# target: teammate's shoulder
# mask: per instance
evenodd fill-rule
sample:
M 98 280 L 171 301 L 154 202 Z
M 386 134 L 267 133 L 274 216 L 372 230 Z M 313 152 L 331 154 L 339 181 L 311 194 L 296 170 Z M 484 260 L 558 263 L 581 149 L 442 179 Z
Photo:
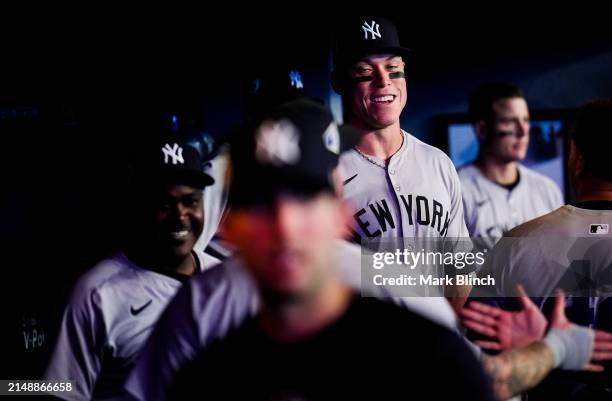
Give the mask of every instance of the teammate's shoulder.
M 476 175 L 480 174 L 478 169 L 474 163 L 469 163 L 463 165 L 457 169 L 458 174 L 460 178 L 463 177 L 472 177 Z
M 181 290 L 182 296 L 188 298 L 194 316 L 215 313 L 225 316 L 231 315 L 236 316 L 241 316 L 245 315 L 254 308 L 257 292 L 255 282 L 238 257 L 232 257 L 192 277 Z
M 468 205 L 471 203 L 472 198 L 479 196 L 483 189 L 483 186 L 486 187 L 486 179 L 483 181 L 483 175 L 475 164 L 472 163 L 461 166 L 457 171 L 458 178 L 461 186 L 462 195 L 465 202 L 469 200 Z
M 75 290 L 80 291 L 89 291 L 95 288 L 100 288 L 114 278 L 124 273 L 126 266 L 125 256 L 122 252 L 118 252 L 110 256 L 101 260 L 89 270 L 79 277 L 75 286 Z
M 543 186 L 541 185 L 558 188 L 557 187 L 556 183 L 549 177 L 541 173 L 519 163 L 518 168 L 522 178 L 524 178 L 530 182 L 530 185 L 536 185 Z
M 459 178 L 462 183 L 470 182 L 473 181 L 481 176 L 480 170 L 476 166 L 474 163 L 470 163 L 464 165 L 457 169 L 457 173 Z
M 451 167 L 453 171 L 456 171 L 454 165 L 451 160 L 446 153 L 437 147 L 426 143 L 423 141 L 417 138 L 409 132 L 402 130 L 402 131 L 407 142 L 407 149 L 412 149 L 414 153 L 419 155 L 423 155 L 426 160 L 436 162 Z
M 537 228 L 543 223 L 543 215 L 536 218 L 523 223 L 516 226 L 509 231 L 504 234 L 504 237 L 516 238 L 525 237 L 532 235 Z
M 69 303 L 70 307 L 87 308 L 94 297 L 94 294 L 99 294 L 104 291 L 115 278 L 125 273 L 126 265 L 124 262 L 122 252 L 117 253 L 101 260 L 90 269 L 79 277 L 72 288 Z
M 549 210 L 557 208 L 564 203 L 563 195 L 557 183 L 549 177 L 519 164 L 519 171 L 521 175 L 521 186 L 529 192 L 533 192 L 534 199 L 539 199 L 540 203 L 545 202 Z
M 228 291 L 239 291 L 250 288 L 254 285 L 251 277 L 246 269 L 242 260 L 238 256 L 233 256 L 209 268 L 194 276 L 189 280 L 189 284 L 192 289 L 199 293 L 206 293 Z
M 358 159 L 359 161 L 359 155 L 355 149 L 349 149 L 342 152 L 339 157 L 339 164 L 344 165 L 348 165 L 352 163 L 355 163 Z
M 412 134 L 406 131 L 402 130 L 404 137 L 407 141 L 409 146 L 413 147 L 416 150 L 426 152 L 431 152 L 431 153 L 448 159 L 448 157 L 442 150 L 419 139 Z
M 550 222 L 563 222 L 563 214 L 567 213 L 567 209 L 566 206 L 562 206 L 550 212 L 518 225 L 509 231 L 503 236 L 508 237 L 527 237 L 541 234 L 542 229 L 550 228 Z

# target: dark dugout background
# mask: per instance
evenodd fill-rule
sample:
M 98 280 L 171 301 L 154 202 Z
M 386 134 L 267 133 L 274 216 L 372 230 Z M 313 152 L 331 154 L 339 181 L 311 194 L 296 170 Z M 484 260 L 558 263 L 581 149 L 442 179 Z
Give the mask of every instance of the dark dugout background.
M 252 79 L 263 72 L 294 65 L 302 68 L 305 92 L 329 102 L 329 34 L 337 16 L 305 15 L 289 8 L 282 17 L 262 13 L 242 18 L 232 14 L 170 13 L 158 8 L 156 18 L 142 11 L 128 15 L 122 10 L 86 13 L 85 17 L 74 18 L 30 19 L 28 15 L 4 29 L 0 86 L 0 135 L 1 143 L 0 236 L 2 359 L 0 379 L 37 378 L 53 343 L 62 308 L 76 277 L 117 247 L 128 226 L 123 221 L 126 203 L 127 155 L 155 132 L 169 128 L 170 115 L 178 115 L 181 130 L 188 133 L 206 132 L 217 139 L 242 118 Z M 408 63 L 409 102 L 403 117 L 403 127 L 422 139 L 434 144 L 433 118 L 440 113 L 466 111 L 469 89 L 488 79 L 511 79 L 526 87 L 532 108 L 571 108 L 591 97 L 612 95 L 612 43 L 605 32 L 606 24 L 592 21 L 598 10 L 586 10 L 584 18 L 576 13 L 565 21 L 547 12 L 535 15 L 522 10 L 491 11 L 488 19 L 466 12 L 440 14 L 410 10 L 389 16 L 398 23 L 402 41 L 414 51 Z

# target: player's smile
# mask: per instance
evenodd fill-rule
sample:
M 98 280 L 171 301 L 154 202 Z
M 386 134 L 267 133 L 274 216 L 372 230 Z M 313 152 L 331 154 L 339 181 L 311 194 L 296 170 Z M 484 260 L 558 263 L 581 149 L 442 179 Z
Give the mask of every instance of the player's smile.
M 379 95 L 372 95 L 369 100 L 373 103 L 376 104 L 383 105 L 387 105 L 391 103 L 395 100 L 397 96 L 396 95 L 388 94 L 383 94 Z
M 188 227 L 184 229 L 176 230 L 168 232 L 168 236 L 172 239 L 174 240 L 181 241 L 187 238 L 191 231 Z
M 182 244 L 186 242 L 192 241 L 196 239 L 194 233 L 197 229 L 197 222 L 192 222 L 190 218 L 188 221 L 184 221 L 179 224 L 176 222 L 163 228 L 160 233 L 165 240 L 175 244 Z

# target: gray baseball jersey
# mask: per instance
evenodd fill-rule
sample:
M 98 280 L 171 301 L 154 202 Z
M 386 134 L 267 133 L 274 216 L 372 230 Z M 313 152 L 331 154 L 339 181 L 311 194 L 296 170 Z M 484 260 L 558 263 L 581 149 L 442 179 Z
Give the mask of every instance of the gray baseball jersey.
M 147 345 L 126 383 L 126 390 L 138 400 L 163 400 L 167 386 L 171 383 L 176 371 L 188 361 L 201 349 L 212 341 L 225 335 L 231 328 L 235 327 L 257 311 L 258 301 L 256 286 L 240 260 L 236 258 L 230 258 L 219 265 L 191 279 L 178 293 L 160 319 Z M 447 301 L 441 297 L 402 298 L 396 302 L 431 320 L 452 330 L 456 330 L 457 322 L 453 311 Z M 337 248 L 338 272 L 350 284 L 359 290 L 361 282 L 360 262 L 361 258 L 361 250 L 359 246 L 343 241 L 338 241 Z M 380 293 L 371 295 L 387 299 L 388 295 L 382 287 Z
M 455 168 L 449 158 L 440 150 L 424 143 L 402 130 L 404 139 L 400 148 L 387 163 L 380 159 L 365 155 L 355 150 L 348 151 L 341 156 L 340 163 L 345 177 L 344 181 L 343 196 L 354 209 L 354 230 L 359 239 L 388 239 L 414 237 L 439 237 L 446 238 L 469 237 L 464 221 L 460 185 Z
M 100 262 L 78 280 L 64 313 L 58 338 L 49 364 L 44 375 L 44 380 L 74 380 L 74 391 L 60 396 L 70 400 L 99 399 L 121 399 L 125 394 L 123 387 L 126 378 L 149 336 L 158 317 L 182 284 L 178 279 L 143 268 L 130 261 L 124 253 L 120 252 Z M 201 268 L 208 268 L 219 261 L 209 256 L 194 250 Z
M 463 204 L 465 212 L 465 221 L 471 237 L 478 237 L 483 248 L 491 249 L 495 243 L 506 232 L 520 224 L 549 212 L 563 205 L 563 199 L 560 191 L 556 184 L 549 178 L 526 167 L 518 165 L 520 179 L 516 187 L 510 190 L 486 178 L 476 166 L 472 164 L 460 169 L 458 174 L 462 187 Z
M 495 279 L 495 285 L 491 294 L 491 288 L 475 288 L 475 294 L 499 297 L 503 307 L 505 297 L 514 296 L 516 283 L 522 283 L 528 295 L 542 306 L 542 302 L 553 293 L 556 288 L 565 288 L 567 294 L 586 298 L 593 313 L 597 306 L 597 297 L 604 298 L 612 294 L 612 230 L 612 201 L 607 210 L 589 209 L 566 205 L 552 212 L 523 224 L 510 231 L 496 244 L 480 275 L 491 274 Z M 589 324 L 593 322 L 577 321 L 577 317 L 572 320 L 578 323 Z M 572 307 L 572 300 L 567 307 Z

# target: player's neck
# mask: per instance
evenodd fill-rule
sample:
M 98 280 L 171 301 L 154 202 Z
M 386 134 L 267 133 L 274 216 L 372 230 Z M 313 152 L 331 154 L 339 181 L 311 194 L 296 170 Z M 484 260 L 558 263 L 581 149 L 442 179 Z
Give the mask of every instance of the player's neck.
M 357 147 L 358 150 L 367 155 L 375 157 L 380 159 L 387 160 L 397 153 L 401 147 L 404 139 L 399 123 L 399 122 L 383 129 L 374 130 L 363 127 L 357 127 L 361 135 L 361 140 Z
M 173 271 L 177 273 L 185 275 L 190 276 L 196 273 L 197 269 L 197 263 L 194 256 L 193 252 L 190 252 L 189 256 L 181 260 L 179 264 L 173 267 Z
M 336 321 L 347 309 L 352 299 L 352 290 L 335 276 L 325 281 L 313 296 L 304 301 L 282 306 L 274 306 L 264 303 L 259 320 L 261 329 L 273 340 L 288 343 L 298 341 L 316 334 Z
M 475 164 L 485 177 L 494 182 L 501 185 L 509 185 L 514 183 L 518 178 L 518 162 L 503 162 L 480 155 Z
M 607 182 L 594 177 L 585 177 L 580 179 L 580 181 L 576 187 L 576 202 L 597 201 L 612 201 L 612 182 Z
M 125 253 L 129 259 L 141 267 L 152 270 L 161 272 L 166 271 L 168 272 L 191 276 L 197 271 L 197 263 L 192 252 L 185 256 L 186 257 L 175 258 L 171 260 L 166 260 L 157 255 L 151 254 L 150 249 L 144 250 L 137 246 L 129 246 L 125 248 Z

